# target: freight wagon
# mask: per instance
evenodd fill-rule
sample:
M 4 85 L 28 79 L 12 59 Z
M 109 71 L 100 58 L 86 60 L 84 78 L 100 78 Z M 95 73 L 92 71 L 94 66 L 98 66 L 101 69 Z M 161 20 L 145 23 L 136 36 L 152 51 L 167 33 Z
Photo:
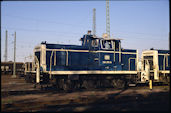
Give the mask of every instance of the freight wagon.
M 10 75 L 14 74 L 13 73 L 13 64 L 15 63 L 11 62 L 1 62 L 1 74 Z M 24 63 L 22 62 L 16 62 L 16 73 L 17 75 L 24 74 Z

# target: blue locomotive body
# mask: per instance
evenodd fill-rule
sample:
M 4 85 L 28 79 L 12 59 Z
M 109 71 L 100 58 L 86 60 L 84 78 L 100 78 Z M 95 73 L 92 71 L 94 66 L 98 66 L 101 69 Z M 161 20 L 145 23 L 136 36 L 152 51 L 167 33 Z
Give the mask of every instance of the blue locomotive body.
M 163 71 L 167 70 L 170 70 L 170 51 L 168 50 L 157 50 L 158 52 L 158 60 L 159 66 L 159 70 L 165 70 Z
M 29 74 L 27 76 L 30 80 L 30 77 L 33 78 L 34 82 L 39 83 L 43 82 L 53 84 L 58 88 L 67 89 L 73 88 L 77 88 L 108 87 L 113 87 L 122 88 L 130 84 L 143 83 L 148 81 L 151 79 L 157 82 L 164 82 L 169 83 L 169 76 L 170 70 L 169 72 L 170 64 L 170 52 L 167 50 L 148 50 L 143 52 L 141 57 L 141 61 L 142 65 L 140 69 L 138 63 L 138 50 L 129 49 L 125 49 L 121 48 L 121 39 L 102 38 L 98 38 L 90 34 L 86 34 L 79 40 L 83 43 L 80 45 L 74 45 L 54 44 L 50 44 L 45 42 L 40 44 L 40 45 L 35 47 L 34 52 L 34 64 L 36 64 L 33 69 L 33 73 L 29 71 L 24 71 Z
M 121 43 L 119 39 L 98 38 L 93 37 L 93 35 L 87 35 L 89 34 L 83 36 L 83 38 L 79 39 L 83 42 L 81 46 L 77 45 L 70 45 L 52 44 L 42 43 L 39 49 L 35 50 L 35 55 L 39 60 L 41 68 L 41 71 L 93 71 L 136 71 L 137 69 L 137 64 L 136 66 L 138 59 L 137 54 L 138 54 L 137 50 L 127 49 L 122 49 L 121 47 Z

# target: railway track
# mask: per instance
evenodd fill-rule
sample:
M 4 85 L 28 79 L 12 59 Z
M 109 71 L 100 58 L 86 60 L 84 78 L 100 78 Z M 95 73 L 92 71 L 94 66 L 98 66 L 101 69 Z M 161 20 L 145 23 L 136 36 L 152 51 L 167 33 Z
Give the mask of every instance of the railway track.
M 168 107 L 169 103 L 169 86 L 153 86 L 153 90 L 149 90 L 149 87 L 147 86 L 130 87 L 126 89 L 103 88 L 90 90 L 86 89 L 79 89 L 70 91 L 58 90 L 54 89 L 54 88 L 49 86 L 49 87 L 43 89 L 39 88 L 34 88 L 34 85 L 30 83 L 26 83 L 24 79 L 20 78 L 12 78 L 9 76 L 2 76 L 1 86 L 2 90 L 1 92 L 2 98 L 1 97 L 2 101 L 1 107 L 2 111 L 17 111 L 15 112 L 22 111 L 53 111 L 57 112 L 66 111 L 72 112 L 93 111 L 114 111 L 145 110 L 166 110 L 170 107 Z

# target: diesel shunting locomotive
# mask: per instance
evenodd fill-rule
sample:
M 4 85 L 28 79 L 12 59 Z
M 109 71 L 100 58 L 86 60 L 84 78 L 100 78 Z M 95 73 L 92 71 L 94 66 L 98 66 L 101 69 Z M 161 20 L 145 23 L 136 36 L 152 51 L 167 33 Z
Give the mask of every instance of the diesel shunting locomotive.
M 115 39 L 104 37 L 97 37 L 91 34 L 90 30 L 88 33 L 84 35 L 80 40 L 82 43 L 82 45 L 73 45 L 55 44 L 51 44 L 44 42 L 34 48 L 34 60 L 33 65 L 31 70 L 25 70 L 25 74 L 26 78 L 32 79 L 33 82 L 43 84 L 52 84 L 58 88 L 63 89 L 81 88 L 85 88 L 89 89 L 90 88 L 107 87 L 124 88 L 130 84 L 134 84 L 142 82 L 142 83 L 147 82 L 151 79 L 155 81 L 155 82 L 159 82 L 163 81 L 169 83 L 170 53 L 168 50 L 154 50 L 144 51 L 142 55 L 142 62 L 141 60 L 142 66 L 139 71 L 138 58 L 138 50 L 129 49 L 125 49 L 121 47 L 121 39 Z

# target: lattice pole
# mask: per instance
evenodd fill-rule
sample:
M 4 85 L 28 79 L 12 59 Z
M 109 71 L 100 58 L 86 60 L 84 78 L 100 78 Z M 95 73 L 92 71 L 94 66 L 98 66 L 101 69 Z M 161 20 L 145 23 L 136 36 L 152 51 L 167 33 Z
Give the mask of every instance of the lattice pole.
M 108 38 L 110 38 L 110 21 L 109 8 L 109 0 L 106 0 L 106 33 L 108 34 Z
M 93 35 L 96 36 L 96 9 L 94 7 L 93 12 Z
M 6 29 L 6 33 L 5 44 L 5 52 L 4 56 L 5 58 L 5 62 L 7 62 L 8 58 L 7 60 L 7 56 L 8 44 L 8 31 Z

